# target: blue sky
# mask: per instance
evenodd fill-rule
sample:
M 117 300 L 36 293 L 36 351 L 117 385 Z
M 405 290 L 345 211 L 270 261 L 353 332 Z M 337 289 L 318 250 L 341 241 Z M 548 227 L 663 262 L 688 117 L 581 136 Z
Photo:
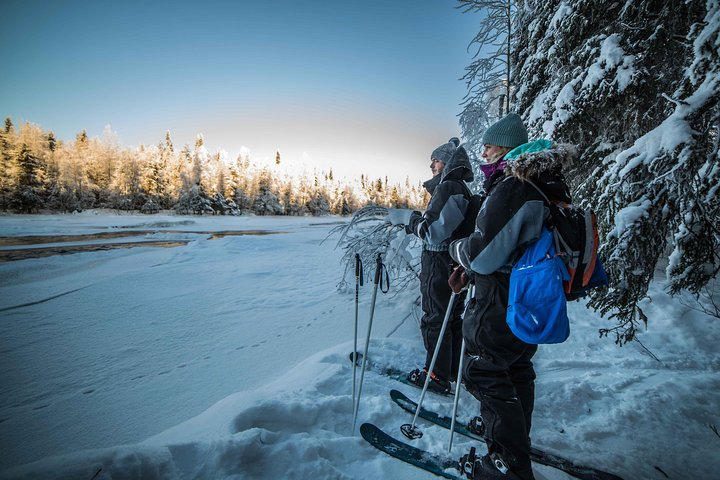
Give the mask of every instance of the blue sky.
M 477 14 L 463 14 L 452 0 L 277 1 L 69 1 L 3 0 L 0 30 L 4 67 L 0 77 L 0 114 L 20 124 L 28 120 L 54 132 L 60 139 L 71 140 L 83 128 L 92 136 L 100 136 L 107 124 L 116 132 L 123 146 L 160 143 L 168 129 L 177 148 L 203 134 L 210 150 L 225 149 L 233 159 L 244 146 L 258 164 L 272 158 L 279 148 L 284 162 L 322 170 L 332 167 L 337 176 L 352 176 L 364 172 L 373 178 L 386 176 L 399 181 L 410 175 L 412 181 L 429 178 L 429 151 L 459 132 L 458 118 L 466 85 L 460 80 L 471 57 L 466 48 L 477 30 Z

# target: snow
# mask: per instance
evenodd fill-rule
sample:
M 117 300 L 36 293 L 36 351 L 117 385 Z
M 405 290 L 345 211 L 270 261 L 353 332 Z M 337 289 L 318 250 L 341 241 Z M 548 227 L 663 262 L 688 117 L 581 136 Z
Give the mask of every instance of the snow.
M 694 84 L 702 79 L 702 75 L 698 78 L 695 74 L 695 72 L 704 70 L 698 67 L 698 63 L 711 62 L 710 58 L 712 54 L 720 49 L 720 34 L 718 33 L 720 29 L 720 3 L 716 0 L 708 0 L 706 4 L 707 8 L 706 16 L 702 24 L 703 28 L 695 40 L 693 45 L 694 55 L 694 63 L 689 67 L 690 77 Z
M 537 95 L 529 110 L 527 123 L 531 125 L 539 119 L 551 116 L 552 118 L 543 122 L 542 127 L 543 134 L 547 137 L 553 137 L 556 129 L 561 125 L 571 119 L 576 112 L 575 101 L 579 98 L 586 98 L 605 84 L 612 85 L 617 85 L 617 91 L 621 93 L 630 85 L 636 73 L 635 57 L 631 55 L 626 55 L 620 44 L 622 38 L 618 33 L 606 37 L 602 36 L 597 39 L 600 43 L 599 48 L 595 48 L 593 53 L 597 52 L 597 57 L 592 64 L 587 67 L 586 71 L 566 82 L 562 87 L 554 85 Z M 562 1 L 550 23 L 545 37 L 552 37 L 558 26 L 567 17 L 573 14 L 573 7 Z M 552 56 L 555 48 L 554 44 L 542 55 Z M 525 90 L 520 90 L 517 97 L 521 99 Z M 554 108 L 550 112 L 546 111 L 551 104 Z M 530 58 L 524 63 L 527 67 Z M 614 70 L 614 78 L 610 77 Z M 555 97 L 554 102 L 550 100 Z
M 648 215 L 648 210 L 652 207 L 652 203 L 648 198 L 643 198 L 619 210 L 616 214 L 614 220 L 615 227 L 608 233 L 607 238 L 621 237 L 622 233 L 627 231 L 632 227 L 635 222 Z
M 610 170 L 610 175 L 619 179 L 623 179 L 641 165 L 651 166 L 655 159 L 662 156 L 661 152 L 672 152 L 684 144 L 692 144 L 692 138 L 695 133 L 689 123 L 687 118 L 708 102 L 717 91 L 720 84 L 720 79 L 709 75 L 688 98 L 677 104 L 675 110 L 657 127 L 636 140 L 631 147 L 617 155 L 615 163 Z M 677 169 L 686 168 L 685 161 L 689 154 L 681 152 L 679 156 L 680 160 L 666 175 Z
M 0 237 L 114 232 L 130 229 L 149 231 L 141 238 L 189 241 L 175 248 L 123 248 L 0 263 L 0 386 L 0 479 L 70 478 L 95 479 L 288 478 L 366 478 L 427 479 L 435 477 L 374 450 L 352 428 L 352 367 L 346 355 L 353 349 L 354 289 L 337 290 L 343 270 L 334 237 L 322 242 L 342 218 L 142 216 L 87 212 L 73 215 L 0 216 Z M 569 304 L 573 332 L 564 344 L 542 346 L 536 357 L 537 382 L 533 434 L 534 445 L 631 479 L 676 478 L 713 478 L 720 467 L 714 430 L 720 410 L 720 355 L 717 348 L 720 323 L 693 309 L 692 300 L 667 297 L 660 270 L 642 307 L 650 320 L 638 343 L 617 347 L 611 339 L 599 338 L 597 330 L 613 325 L 578 302 Z M 418 326 L 417 288 L 400 292 L 377 295 L 369 353 L 375 361 L 408 370 L 419 366 L 424 352 Z M 399 426 L 413 419 L 389 401 L 388 391 L 395 387 L 417 400 L 419 391 L 370 370 L 365 373 L 358 423 L 371 421 L 400 439 Z M 418 421 L 425 435 L 414 443 L 439 454 L 447 450 L 448 431 Z M 369 318 L 372 283 L 361 287 L 358 345 L 362 348 Z M 462 390 L 458 416 L 463 422 L 477 413 L 477 402 Z M 426 406 L 449 415 L 452 401 L 428 394 Z M 455 435 L 452 454 L 458 457 L 477 442 Z M 565 479 L 569 476 L 547 467 L 536 467 L 538 479 Z M 243 230 L 250 234 L 212 237 L 208 232 Z
M 580 80 L 579 77 L 567 83 L 560 91 L 555 101 L 554 109 L 552 115 L 552 121 L 548 122 L 545 122 L 543 130 L 548 137 L 552 138 L 557 125 L 564 123 L 570 119 L 571 119 L 575 108 L 573 104 L 576 94 L 575 89 Z
M 549 33 L 555 31 L 562 23 L 564 19 L 572 14 L 574 8 L 566 2 L 561 2 L 552 18 L 549 23 Z
M 554 92 L 541 92 L 535 99 L 529 113 L 527 123 L 531 124 L 535 122 L 539 119 L 543 118 L 545 111 L 545 102 L 552 96 Z M 544 130 L 545 134 L 547 132 Z
M 588 69 L 587 74 L 583 82 L 582 88 L 587 89 L 591 89 L 598 85 L 606 76 L 609 71 L 617 68 L 615 78 L 611 83 L 618 83 L 618 92 L 621 92 L 629 85 L 634 73 L 634 57 L 630 55 L 624 55 L 624 51 L 620 45 L 621 38 L 619 34 L 612 34 L 603 40 L 600 47 L 600 53 L 596 61 Z

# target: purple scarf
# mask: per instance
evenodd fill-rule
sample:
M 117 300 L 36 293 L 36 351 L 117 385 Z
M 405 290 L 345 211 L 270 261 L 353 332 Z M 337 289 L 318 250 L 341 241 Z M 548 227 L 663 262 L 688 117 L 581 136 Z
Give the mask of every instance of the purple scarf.
M 479 166 L 486 179 L 489 179 L 491 175 L 498 171 L 502 171 L 505 167 L 507 163 L 505 160 L 501 160 L 491 164 L 484 164 Z

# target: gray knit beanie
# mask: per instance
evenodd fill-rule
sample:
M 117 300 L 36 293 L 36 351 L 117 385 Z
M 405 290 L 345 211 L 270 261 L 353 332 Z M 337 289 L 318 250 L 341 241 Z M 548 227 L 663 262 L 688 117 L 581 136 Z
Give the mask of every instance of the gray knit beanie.
M 506 116 L 489 127 L 483 134 L 482 143 L 485 145 L 492 145 L 513 148 L 528 142 L 528 134 L 520 116 L 514 113 L 511 113 Z
M 430 156 L 431 160 L 437 160 L 442 162 L 446 164 L 450 161 L 458 147 L 461 141 L 456 137 L 451 137 L 448 142 L 438 147 L 432 152 Z

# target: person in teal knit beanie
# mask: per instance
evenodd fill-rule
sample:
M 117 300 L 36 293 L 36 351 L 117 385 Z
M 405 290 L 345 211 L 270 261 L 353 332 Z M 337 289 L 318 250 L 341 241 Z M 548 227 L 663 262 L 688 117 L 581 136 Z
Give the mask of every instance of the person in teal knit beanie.
M 536 373 L 532 361 L 539 345 L 525 342 L 514 334 L 507 322 L 511 272 L 515 263 L 526 247 L 539 238 L 550 214 L 546 198 L 568 204 L 573 201 L 563 171 L 564 166 L 576 163 L 579 157 L 576 149 L 558 147 L 552 141 L 543 139 L 530 142 L 521 118 L 515 114 L 509 114 L 486 130 L 483 137 L 485 165 L 480 166 L 485 176 L 485 198 L 475 221 L 475 228 L 467 237 L 452 241 L 447 249 L 451 258 L 474 285 L 473 293 L 463 314 L 462 325 L 465 353 L 461 381 L 467 391 L 479 401 L 479 416 L 472 418 L 467 426 L 468 430 L 485 438 L 487 455 L 476 456 L 474 448 L 460 458 L 463 473 L 470 479 L 535 480 L 531 459 L 531 431 L 534 406 Z
M 506 164 L 503 160 L 507 153 L 517 147 L 528 142 L 528 134 L 525 126 L 520 116 L 514 113 L 510 113 L 497 122 L 490 126 L 485 132 L 482 137 L 483 149 L 482 157 L 486 162 L 479 167 L 486 178 L 484 184 L 486 192 L 491 183 L 490 178 L 498 171 L 502 172 Z

